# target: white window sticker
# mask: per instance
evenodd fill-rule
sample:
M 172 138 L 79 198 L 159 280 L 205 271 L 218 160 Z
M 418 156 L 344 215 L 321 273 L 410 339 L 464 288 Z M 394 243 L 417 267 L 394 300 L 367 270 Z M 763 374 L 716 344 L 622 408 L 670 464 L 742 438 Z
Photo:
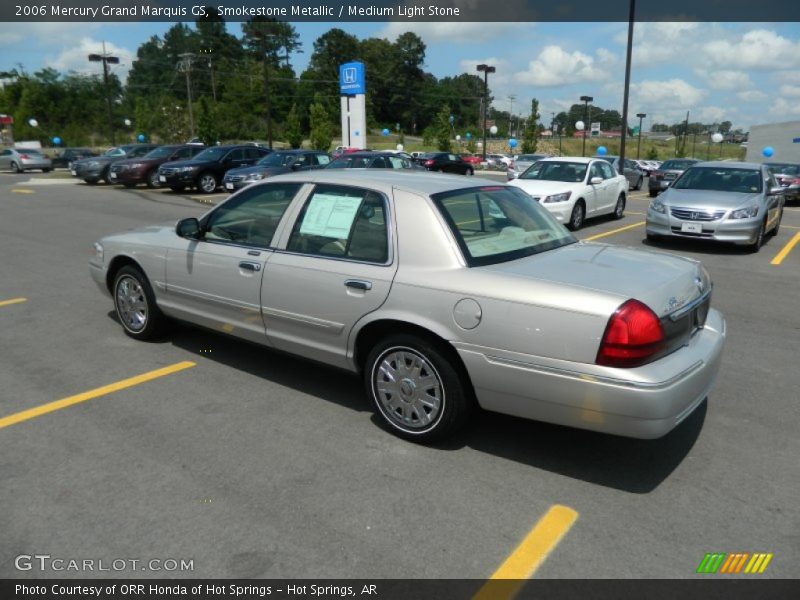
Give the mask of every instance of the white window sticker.
M 309 204 L 300 228 L 300 233 L 306 235 L 314 235 L 337 239 L 347 239 L 362 199 L 357 197 L 351 197 L 328 194 L 315 194 Z

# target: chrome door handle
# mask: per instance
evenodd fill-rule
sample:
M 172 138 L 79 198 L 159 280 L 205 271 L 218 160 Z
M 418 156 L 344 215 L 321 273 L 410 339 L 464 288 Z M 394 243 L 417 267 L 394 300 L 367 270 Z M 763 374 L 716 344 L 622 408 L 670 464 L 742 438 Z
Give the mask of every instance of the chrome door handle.
M 252 271 L 257 272 L 261 270 L 261 265 L 258 263 L 243 261 L 238 264 L 240 269 Z
M 351 279 L 345 281 L 344 284 L 347 287 L 367 291 L 372 289 L 372 283 L 368 281 Z

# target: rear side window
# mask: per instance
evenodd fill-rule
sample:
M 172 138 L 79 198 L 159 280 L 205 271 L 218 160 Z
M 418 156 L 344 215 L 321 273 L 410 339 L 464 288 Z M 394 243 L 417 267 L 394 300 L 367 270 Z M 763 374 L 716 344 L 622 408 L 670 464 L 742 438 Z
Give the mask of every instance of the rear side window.
M 306 203 L 294 226 L 287 248 L 290 251 L 327 257 L 349 259 L 383 264 L 388 261 L 387 205 L 382 195 L 372 191 L 342 186 L 321 185 L 316 187 Z
M 322 154 L 316 154 L 318 155 L 314 155 L 315 163 L 315 164 L 322 165 L 326 165 L 330 163 L 330 157 L 326 155 Z

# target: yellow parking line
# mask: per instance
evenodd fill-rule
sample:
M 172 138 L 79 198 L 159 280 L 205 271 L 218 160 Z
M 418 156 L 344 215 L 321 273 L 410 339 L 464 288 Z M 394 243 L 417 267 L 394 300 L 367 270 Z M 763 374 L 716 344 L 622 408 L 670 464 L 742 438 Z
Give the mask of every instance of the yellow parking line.
M 602 238 L 616 234 L 645 224 L 645 221 L 641 221 L 636 223 L 609 231 L 585 238 L 583 238 L 583 241 L 590 241 Z
M 515 597 L 525 580 L 531 577 L 577 520 L 579 514 L 567 506 L 553 505 L 502 564 L 498 568 L 471 600 L 506 600 Z
M 22 194 L 35 194 L 34 190 L 21 188 L 14 188 L 10 191 L 13 193 Z
M 68 397 L 0 418 L 0 429 L 32 419 L 61 409 L 143 383 L 196 366 L 196 362 L 184 361 L 163 368 L 151 371 L 79 394 Z
M 0 301 L 0 307 L 26 302 L 27 298 L 22 297 L 18 297 L 3 301 Z
M 782 262 L 800 240 L 800 232 L 797 232 L 792 238 L 781 250 L 773 259 L 771 262 L 772 265 L 780 265 Z

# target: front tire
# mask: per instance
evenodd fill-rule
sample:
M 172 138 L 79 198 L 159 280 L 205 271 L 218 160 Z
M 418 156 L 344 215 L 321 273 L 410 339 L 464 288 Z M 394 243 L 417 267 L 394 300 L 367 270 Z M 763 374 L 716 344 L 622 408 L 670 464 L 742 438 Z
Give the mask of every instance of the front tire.
M 197 184 L 199 191 L 205 194 L 210 194 L 216 191 L 218 185 L 218 181 L 213 173 L 203 173 L 198 177 Z
M 649 197 L 654 198 L 658 195 L 658 191 L 656 190 L 651 190 L 653 189 L 649 190 Z
M 781 207 L 779 216 L 776 224 L 770 234 L 771 237 L 776 237 L 779 232 L 780 226 L 782 221 L 783 211 L 783 207 L 782 209 Z
M 181 193 L 185 190 L 185 186 L 170 186 L 170 188 L 173 192 L 177 193 Z
M 624 215 L 625 205 L 626 207 L 626 201 L 625 196 L 622 192 L 618 198 L 613 214 L 613 218 L 617 220 L 622 219 Z
M 756 239 L 753 244 L 751 244 L 749 248 L 750 252 L 755 253 L 759 252 L 764 243 L 766 235 L 766 216 L 760 226 Z
M 160 183 L 159 179 L 158 170 L 154 169 L 146 176 L 146 183 L 148 187 L 152 189 L 160 187 Z
M 369 353 L 364 367 L 364 380 L 366 391 L 379 418 L 394 434 L 406 439 L 423 442 L 430 442 L 450 435 L 466 423 L 474 406 L 471 390 L 461 372 L 460 366 L 440 344 L 425 338 L 408 334 L 391 335 L 377 344 Z
M 574 206 L 572 211 L 568 225 L 568 228 L 573 231 L 579 230 L 582 226 L 584 222 L 585 216 L 585 207 L 582 200 L 579 200 Z
M 12 171 L 18 174 L 25 172 L 17 162 L 12 162 L 10 166 Z
M 149 340 L 155 338 L 163 329 L 165 318 L 156 304 L 154 294 L 148 280 L 139 268 L 129 265 L 120 269 L 115 278 L 113 289 L 113 296 L 116 313 L 125 333 L 132 338 L 142 340 Z
M 465 172 L 465 175 L 468 176 L 473 176 L 474 174 L 474 170 L 471 168 L 467 168 Z

